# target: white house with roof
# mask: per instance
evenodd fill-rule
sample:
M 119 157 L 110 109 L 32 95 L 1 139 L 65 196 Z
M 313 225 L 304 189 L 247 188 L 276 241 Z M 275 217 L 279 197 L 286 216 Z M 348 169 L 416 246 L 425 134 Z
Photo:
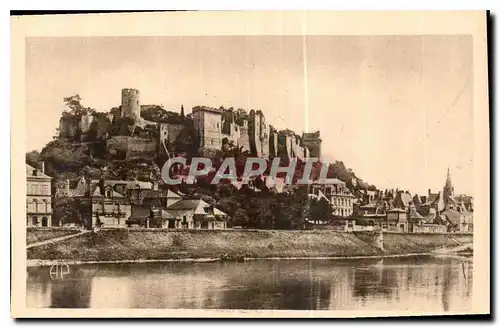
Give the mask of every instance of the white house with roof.
M 330 203 L 332 205 L 333 215 L 343 217 L 347 217 L 353 215 L 353 208 L 355 200 L 355 197 L 346 186 L 345 182 L 335 178 L 324 179 L 312 181 L 309 186 L 309 197 L 317 197 L 315 198 L 325 197 Z
M 164 228 L 189 229 L 206 229 L 211 230 L 226 229 L 228 215 L 215 207 L 200 199 L 185 199 L 178 201 L 164 209 L 162 215 Z

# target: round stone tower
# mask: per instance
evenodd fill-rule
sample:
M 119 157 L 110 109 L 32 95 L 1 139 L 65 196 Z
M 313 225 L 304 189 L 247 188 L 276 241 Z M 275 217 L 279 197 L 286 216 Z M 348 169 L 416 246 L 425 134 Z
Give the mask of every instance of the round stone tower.
M 121 113 L 121 117 L 127 117 L 136 119 L 140 117 L 140 94 L 139 90 L 135 89 L 122 89 L 122 96 Z

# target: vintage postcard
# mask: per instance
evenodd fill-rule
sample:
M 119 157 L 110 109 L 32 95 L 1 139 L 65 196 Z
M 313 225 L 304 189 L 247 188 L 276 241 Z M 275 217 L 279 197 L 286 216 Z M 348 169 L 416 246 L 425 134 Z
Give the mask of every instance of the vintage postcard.
M 376 317 L 473 314 L 490 314 L 490 264 L 489 125 L 486 11 L 431 12 L 274 12 L 207 12 L 53 15 L 12 17 L 12 315 L 17 318 L 38 317 L 271 317 Z

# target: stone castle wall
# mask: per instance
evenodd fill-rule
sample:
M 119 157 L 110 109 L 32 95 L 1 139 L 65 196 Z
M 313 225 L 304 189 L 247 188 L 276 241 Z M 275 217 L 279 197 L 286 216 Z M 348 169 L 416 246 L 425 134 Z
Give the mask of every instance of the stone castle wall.
M 91 125 L 94 120 L 94 116 L 90 114 L 86 115 L 84 115 L 81 117 L 80 124 L 80 128 L 82 132 L 83 133 L 87 133 L 89 130 Z
M 204 147 L 220 149 L 222 145 L 221 131 L 222 127 L 222 112 L 212 109 L 208 109 L 206 110 L 193 108 L 193 121 L 195 129 L 196 136 L 198 143 L 198 147 Z
M 292 155 L 292 144 L 294 137 L 293 135 L 287 133 L 283 133 L 282 132 L 278 133 L 278 152 L 277 157 L 290 158 Z
M 64 138 L 73 138 L 76 136 L 77 130 L 78 128 L 77 123 L 74 118 L 70 117 L 61 117 L 60 121 L 59 122 L 59 137 Z
M 128 136 L 113 136 L 107 140 L 106 144 L 108 150 L 112 156 L 117 156 L 124 153 L 126 159 L 141 158 L 148 157 L 152 157 L 156 155 L 157 151 L 158 144 L 156 140 L 152 139 L 141 138 Z
M 184 128 L 184 124 L 178 124 L 160 123 L 160 139 L 161 141 L 165 141 L 168 143 L 173 143 L 177 138 L 181 132 Z
M 272 158 L 277 157 L 278 155 L 278 133 L 274 128 L 270 128 L 269 137 L 269 157 Z
M 311 133 L 304 133 L 302 137 L 302 140 L 305 147 L 308 148 L 309 153 L 310 157 L 314 157 L 321 158 L 322 153 L 321 150 L 321 145 L 322 141 L 320 138 L 320 133 L 321 132 L 318 131 Z
M 240 141 L 239 145 L 241 148 L 242 146 L 244 151 L 250 151 L 251 148 L 250 143 L 249 131 L 247 127 L 240 127 Z
M 94 117 L 91 113 L 80 117 L 75 116 L 71 116 L 61 117 L 59 124 L 59 137 L 66 138 L 75 138 L 78 133 L 84 134 L 88 132 L 93 121 L 94 121 Z

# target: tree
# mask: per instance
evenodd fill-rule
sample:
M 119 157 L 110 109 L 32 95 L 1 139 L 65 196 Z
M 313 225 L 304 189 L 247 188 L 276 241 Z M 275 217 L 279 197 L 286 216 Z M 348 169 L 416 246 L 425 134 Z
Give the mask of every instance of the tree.
M 26 154 L 26 163 L 27 163 L 32 166 L 37 167 L 38 167 L 39 163 L 42 161 L 41 156 L 39 152 L 35 150 L 32 151 L 27 153 Z
M 241 208 L 237 210 L 232 218 L 232 225 L 240 226 L 247 226 L 248 222 L 248 216 L 245 210 Z
M 312 199 L 310 205 L 309 212 L 309 216 L 314 222 L 321 221 L 330 221 L 333 217 L 331 204 L 326 200 L 322 198 L 318 200 Z
M 85 222 L 82 216 L 78 207 L 80 205 L 71 198 L 67 197 L 62 198 L 58 199 L 57 203 L 54 204 L 53 215 L 53 226 L 73 224 L 79 226 L 84 226 Z
M 84 107 L 81 103 L 81 98 L 79 94 L 78 94 L 73 95 L 68 97 L 64 97 L 63 100 L 66 106 L 70 109 L 69 114 L 73 116 L 81 116 L 96 112 L 93 109 Z

